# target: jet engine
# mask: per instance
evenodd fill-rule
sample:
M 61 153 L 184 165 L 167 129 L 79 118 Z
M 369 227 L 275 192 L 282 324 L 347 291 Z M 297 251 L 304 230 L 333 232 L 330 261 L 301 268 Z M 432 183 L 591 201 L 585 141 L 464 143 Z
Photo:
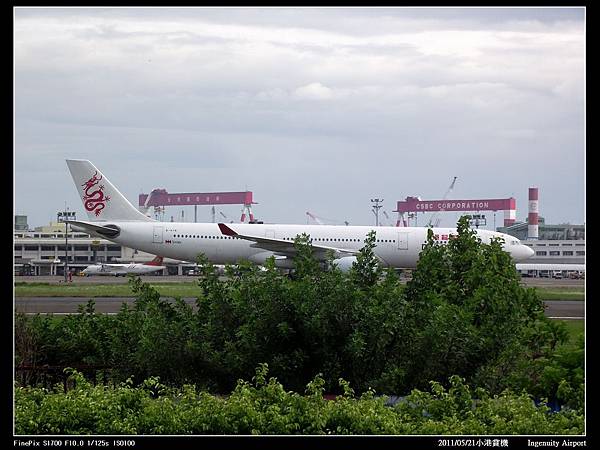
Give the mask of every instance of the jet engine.
M 350 269 L 351 268 L 353 263 L 357 260 L 355 256 L 348 256 L 337 259 L 336 258 L 333 262 L 343 273 L 347 273 Z

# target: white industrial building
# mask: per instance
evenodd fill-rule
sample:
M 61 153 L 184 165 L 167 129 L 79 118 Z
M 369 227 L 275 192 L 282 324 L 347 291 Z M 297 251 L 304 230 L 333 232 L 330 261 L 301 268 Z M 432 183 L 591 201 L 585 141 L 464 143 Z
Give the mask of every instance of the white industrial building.
M 530 241 L 520 241 L 525 245 L 529 246 L 534 250 L 535 254 L 525 262 L 533 264 L 585 264 L 585 240 L 532 240 Z

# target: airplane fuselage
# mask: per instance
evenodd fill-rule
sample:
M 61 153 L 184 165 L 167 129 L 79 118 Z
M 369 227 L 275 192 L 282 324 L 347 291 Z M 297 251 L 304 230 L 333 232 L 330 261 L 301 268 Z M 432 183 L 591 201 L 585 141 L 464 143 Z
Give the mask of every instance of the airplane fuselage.
M 203 253 L 214 264 L 234 264 L 244 259 L 261 265 L 271 256 L 275 255 L 279 267 L 291 267 L 292 260 L 259 247 L 256 243 L 236 237 L 224 235 L 216 223 L 197 223 L 117 221 L 111 221 L 102 224 L 116 225 L 120 230 L 118 236 L 107 238 L 114 242 L 132 248 L 174 259 L 195 262 L 198 254 Z M 384 266 L 398 268 L 414 268 L 427 238 L 427 228 L 417 227 L 332 226 L 322 225 L 250 224 L 236 224 L 230 226 L 241 235 L 250 235 L 293 242 L 297 235 L 304 233 L 308 234 L 315 245 L 358 251 L 363 246 L 367 234 L 372 230 L 376 231 L 376 245 L 374 252 L 381 260 Z M 530 257 L 530 250 L 512 236 L 486 230 L 476 230 L 483 243 L 489 243 L 492 237 L 501 235 L 505 240 L 504 248 L 518 261 Z M 439 242 L 444 243 L 458 232 L 453 228 L 434 228 L 433 232 Z

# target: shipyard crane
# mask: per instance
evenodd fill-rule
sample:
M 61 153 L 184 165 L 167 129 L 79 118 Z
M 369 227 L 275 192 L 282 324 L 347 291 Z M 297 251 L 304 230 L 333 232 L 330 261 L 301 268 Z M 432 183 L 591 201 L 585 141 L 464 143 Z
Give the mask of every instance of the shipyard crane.
M 229 223 L 234 223 L 234 221 L 232 220 L 221 211 L 219 211 L 219 213 L 225 220 L 231 222 Z
M 324 225 L 324 223 L 320 220 L 321 219 L 310 212 L 307 211 L 306 214 L 309 217 L 314 220 L 317 224 L 322 225 Z
M 336 225 L 340 223 L 338 221 L 317 216 L 312 213 L 307 211 L 306 215 L 320 225 L 325 225 L 327 221 L 328 223 Z M 349 221 L 344 221 L 343 223 L 347 226 L 349 225 Z M 308 222 L 308 217 L 307 219 L 307 224 Z
M 427 225 L 429 227 L 438 227 L 441 220 L 441 218 L 436 216 L 444 210 L 440 210 L 432 215 Z M 453 191 L 454 187 L 457 178 L 458 177 L 454 176 L 453 180 L 443 197 L 441 201 L 445 201 L 450 193 Z M 435 217 L 435 224 L 433 221 Z
M 386 221 L 385 225 L 390 226 L 391 226 L 390 218 L 387 212 L 384 209 L 383 213 L 384 217 L 385 215 Z

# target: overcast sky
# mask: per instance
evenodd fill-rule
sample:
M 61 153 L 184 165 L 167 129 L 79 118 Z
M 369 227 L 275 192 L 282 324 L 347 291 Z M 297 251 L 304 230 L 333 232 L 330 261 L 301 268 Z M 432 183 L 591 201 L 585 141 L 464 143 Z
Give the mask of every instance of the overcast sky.
M 441 200 L 455 175 L 459 178 L 448 199 L 516 198 L 518 221 L 527 218 L 527 187 L 540 187 L 540 213 L 548 223 L 585 222 L 585 10 L 581 8 L 427 8 L 16 8 L 14 16 L 15 213 L 27 215 L 30 227 L 48 224 L 66 204 L 83 219 L 87 219 L 64 159 L 90 159 L 135 206 L 140 193 L 163 187 L 170 192 L 254 191 L 254 214 L 265 222 L 306 223 L 306 211 L 340 223 L 374 224 L 370 198 L 384 199 L 383 210 L 395 223 L 396 202 L 410 196 Z M 216 210 L 239 221 L 241 206 L 222 206 Z M 210 206 L 198 207 L 198 221 L 211 221 Z M 455 226 L 457 214 L 443 213 L 441 226 Z M 167 216 L 181 217 L 181 208 L 169 208 Z M 193 207 L 186 207 L 185 220 L 193 220 Z M 501 226 L 504 214 L 498 212 L 495 225 Z

